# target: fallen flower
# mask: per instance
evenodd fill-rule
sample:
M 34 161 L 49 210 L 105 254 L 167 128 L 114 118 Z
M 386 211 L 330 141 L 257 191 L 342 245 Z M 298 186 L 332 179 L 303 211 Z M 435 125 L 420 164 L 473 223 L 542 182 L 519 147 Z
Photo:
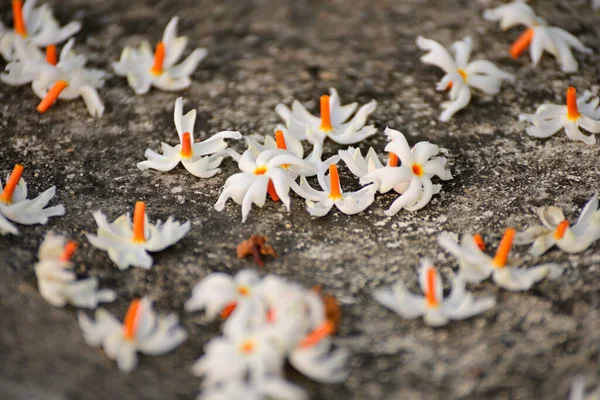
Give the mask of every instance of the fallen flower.
M 254 262 L 261 267 L 264 267 L 264 263 L 263 256 L 268 256 L 277 257 L 277 253 L 273 247 L 267 244 L 267 237 L 260 235 L 252 235 L 249 239 L 242 241 L 237 247 L 237 258 L 243 258 L 252 256 Z
M 545 138 L 552 136 L 562 128 L 564 128 L 567 137 L 576 141 L 581 141 L 589 145 L 596 144 L 596 139 L 594 135 L 585 135 L 579 130 L 582 128 L 592 133 L 600 133 L 600 108 L 598 108 L 598 98 L 591 98 L 591 93 L 585 92 L 583 96 L 578 99 L 574 87 L 567 88 L 566 105 L 544 104 L 538 107 L 535 114 L 523 114 L 519 115 L 519 120 L 529 122 L 533 124 L 526 129 L 527 134 L 534 137 Z
M 14 26 L 12 30 L 7 28 L 0 23 L 0 51 L 7 62 L 15 61 L 19 58 L 15 51 L 16 41 L 22 40 L 37 47 L 44 47 L 61 43 L 81 30 L 81 22 L 72 22 L 61 28 L 48 5 L 45 4 L 39 7 L 35 7 L 37 0 L 12 0 L 12 7 Z
M 72 269 L 74 264 L 69 259 L 77 248 L 76 242 L 68 241 L 63 237 L 48 233 L 39 249 L 39 261 L 34 268 L 38 283 L 38 287 L 41 295 L 47 302 L 56 307 L 63 307 L 67 304 L 71 304 L 76 307 L 94 309 L 101 302 L 113 302 L 116 298 L 116 292 L 106 289 L 98 290 L 98 280 L 94 277 L 78 280 Z
M 57 188 L 53 186 L 34 199 L 27 199 L 27 185 L 24 179 L 21 178 L 24 168 L 22 164 L 16 164 L 11 174 L 7 178 L 4 188 L 0 179 L 0 214 L 7 219 L 13 222 L 24 225 L 43 224 L 47 223 L 49 217 L 58 216 L 63 216 L 65 213 L 65 207 L 61 205 L 45 208 L 55 195 Z M 15 228 L 2 218 L 0 221 L 0 229 L 15 234 L 19 233 Z
M 303 191 L 295 181 L 295 175 L 287 170 L 290 166 L 308 170 L 317 170 L 314 165 L 297 157 L 286 150 L 278 149 L 272 149 L 261 152 L 256 158 L 251 150 L 245 150 L 238 162 L 239 168 L 242 172 L 230 176 L 225 183 L 221 194 L 214 207 L 218 211 L 222 211 L 228 199 L 232 199 L 236 203 L 242 205 L 242 223 L 246 221 L 253 203 L 261 207 L 265 204 L 267 192 L 274 201 L 281 200 L 289 213 L 290 205 L 289 191 L 291 186 L 297 193 Z
M 330 95 L 323 95 L 320 99 L 320 117 L 312 116 L 300 102 L 294 100 L 291 110 L 283 104 L 278 104 L 275 110 L 283 120 L 288 130 L 300 140 L 307 140 L 311 143 L 323 143 L 327 137 L 339 144 L 347 145 L 357 143 L 376 133 L 376 129 L 373 125 L 365 126 L 368 116 L 375 111 L 377 104 L 375 100 L 363 106 L 351 117 L 359 103 L 352 103 L 341 107 L 339 95 L 334 88 L 330 88 Z
M 494 307 L 497 301 L 492 297 L 486 297 L 475 299 L 472 293 L 466 291 L 465 282 L 461 274 L 454 276 L 452 280 L 452 291 L 448 297 L 444 299 L 442 281 L 438 272 L 429 259 L 422 259 L 419 274 L 419 283 L 424 296 L 415 295 L 408 291 L 402 282 L 398 282 L 394 287 L 377 289 L 373 294 L 376 301 L 385 307 L 395 312 L 403 318 L 408 319 L 414 319 L 423 316 L 426 323 L 431 326 L 437 327 L 445 325 L 451 320 L 458 320 L 467 319 L 484 312 Z
M 538 208 L 538 215 L 543 225 L 531 227 L 515 236 L 515 244 L 519 245 L 532 244 L 530 251 L 534 256 L 540 256 L 551 248 L 556 245 L 563 251 L 570 254 L 578 253 L 586 250 L 592 244 L 600 238 L 600 212 L 598 209 L 598 193 L 596 192 L 585 205 L 576 224 L 571 227 L 569 221 L 565 219 L 564 215 L 561 209 L 554 206 Z
M 7 84 L 16 86 L 31 83 L 34 93 L 42 100 L 37 107 L 37 112 L 44 113 L 54 104 L 57 99 L 66 100 L 71 100 L 81 97 L 84 101 L 90 115 L 94 117 L 102 117 L 105 108 L 99 97 L 96 89 L 103 86 L 105 73 L 100 70 L 85 68 L 86 57 L 73 53 L 74 39 L 69 40 L 60 52 L 60 57 L 56 57 L 56 46 L 48 46 L 46 58 L 35 48 L 27 45 L 20 39 L 15 42 L 16 51 L 19 55 L 18 60 L 7 65 L 6 69 L 9 73 L 1 75 L 1 80 Z
M 436 90 L 441 91 L 449 90 L 450 101 L 442 103 L 443 111 L 439 119 L 444 122 L 449 121 L 455 113 L 464 108 L 471 102 L 471 87 L 478 89 L 489 95 L 494 95 L 500 92 L 501 86 L 504 80 L 511 82 L 515 81 L 514 75 L 503 71 L 487 60 L 479 60 L 468 62 L 472 48 L 472 41 L 470 37 L 453 43 L 452 47 L 455 53 L 455 60 L 439 42 L 418 36 L 416 45 L 421 49 L 429 52 L 421 58 L 422 63 L 434 65 L 442 69 L 446 74 L 437 85 Z
M 489 256 L 482 251 L 476 239 L 470 235 L 464 235 L 460 245 L 450 238 L 448 234 L 443 233 L 438 236 L 438 243 L 458 260 L 461 273 L 467 283 L 478 283 L 490 277 L 498 286 L 511 291 L 523 291 L 528 290 L 536 283 L 545 278 L 554 279 L 562 274 L 562 269 L 556 263 L 550 263 L 528 268 L 518 268 L 518 262 L 509 262 L 508 258 L 516 232 L 513 228 L 507 228 L 494 257 Z
M 341 309 L 337 300 L 335 296 L 327 294 L 323 294 L 322 290 L 320 285 L 315 285 L 312 289 L 312 291 L 318 294 L 322 299 L 325 311 L 325 316 L 326 320 L 330 322 L 332 330 L 332 334 L 337 332 L 339 328 L 341 322 L 342 314 Z
M 196 110 L 191 110 L 184 117 L 183 112 L 183 98 L 179 97 L 175 102 L 174 115 L 175 126 L 181 143 L 173 147 L 165 143 L 161 143 L 163 154 L 161 155 L 149 149 L 144 152 L 148 160 L 138 163 L 137 167 L 141 170 L 153 169 L 165 172 L 173 169 L 181 162 L 188 172 L 199 178 L 209 178 L 220 172 L 219 166 L 226 155 L 223 151 L 228 145 L 225 139 L 241 139 L 242 135 L 236 131 L 222 131 L 199 143 L 194 143 L 193 133 L 196 116 Z
M 132 222 L 129 213 L 121 216 L 111 223 L 108 222 L 106 216 L 100 211 L 93 212 L 93 216 L 98 226 L 97 235 L 85 234 L 92 245 L 107 252 L 111 260 L 122 270 L 126 269 L 130 266 L 134 266 L 149 269 L 153 266 L 153 258 L 147 253 L 161 251 L 174 244 L 189 232 L 191 226 L 189 221 L 182 224 L 170 216 L 164 224 L 159 220 L 154 224 L 149 223 L 145 210 L 145 204 L 137 201 Z
M 363 211 L 373 203 L 376 188 L 370 185 L 358 191 L 345 193 L 342 190 L 339 180 L 337 165 L 334 163 L 329 165 L 329 175 L 326 177 L 323 169 L 318 175 L 322 191 L 314 190 L 308 183 L 305 177 L 301 177 L 300 186 L 309 196 L 306 197 L 307 210 L 311 216 L 321 217 L 327 215 L 334 205 L 344 214 L 351 215 L 359 213 Z
M 510 55 L 516 59 L 529 47 L 533 65 L 536 66 L 545 51 L 556 57 L 563 72 L 577 72 L 578 64 L 570 49 L 574 48 L 584 53 L 592 53 L 591 49 L 584 46 L 582 42 L 573 35 L 560 28 L 549 26 L 546 21 L 536 15 L 530 6 L 520 0 L 516 0 L 511 3 L 492 9 L 485 10 L 483 17 L 491 21 L 499 21 L 501 29 L 505 30 L 518 25 L 524 25 L 527 29 L 514 43 L 510 50 Z
M 432 184 L 431 178 L 437 176 L 444 181 L 452 179 L 451 172 L 445 169 L 447 160 L 443 157 L 431 158 L 439 153 L 439 147 L 428 142 L 419 142 L 411 149 L 404 135 L 398 131 L 386 127 L 386 133 L 392 134 L 395 138 L 385 147 L 385 151 L 395 154 L 401 160 L 401 166 L 388 166 L 374 170 L 360 179 L 360 184 L 374 183 L 383 194 L 393 188 L 398 192 L 403 194 L 396 199 L 385 213 L 391 216 L 404 208 L 410 211 L 416 211 L 426 206 L 434 194 L 439 193 L 441 186 Z
M 207 49 L 197 48 L 182 62 L 176 65 L 186 48 L 189 39 L 185 36 L 177 37 L 177 31 L 178 17 L 173 17 L 165 28 L 162 41 L 158 42 L 154 54 L 148 41 L 143 41 L 138 48 L 124 47 L 119 62 L 113 64 L 113 69 L 117 75 L 127 77 L 129 86 L 133 89 L 136 95 L 146 94 L 152 86 L 165 91 L 179 91 L 191 86 L 191 75 L 195 70 L 200 61 L 207 55 Z
M 207 321 L 213 321 L 220 313 L 221 319 L 227 319 L 235 310 L 239 304 L 253 297 L 255 288 L 258 284 L 260 280 L 259 276 L 255 272 L 248 270 L 242 270 L 233 277 L 227 274 L 217 272 L 211 274 L 195 285 L 193 289 L 191 298 L 186 301 L 185 306 L 186 311 L 190 312 L 203 310 Z
M 84 334 L 85 341 L 92 347 L 103 347 L 107 356 L 111 359 L 117 361 L 120 370 L 125 373 L 131 372 L 137 365 L 137 352 L 152 356 L 162 355 L 168 353 L 187 339 L 187 334 L 179 324 L 179 319 L 175 313 L 165 316 L 158 316 L 152 307 L 152 301 L 146 297 L 140 299 L 134 299 L 131 303 L 122 324 L 104 309 L 97 309 L 95 316 L 95 321 L 82 312 L 79 313 L 79 324 Z

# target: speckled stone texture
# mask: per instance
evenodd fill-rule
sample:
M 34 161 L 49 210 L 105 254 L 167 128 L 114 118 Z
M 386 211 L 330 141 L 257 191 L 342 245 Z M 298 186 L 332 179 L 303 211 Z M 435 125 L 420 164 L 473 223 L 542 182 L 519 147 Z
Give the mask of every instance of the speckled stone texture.
M 562 103 L 567 86 L 597 91 L 600 74 L 600 13 L 593 14 L 588 1 L 566 0 L 533 1 L 532 5 L 553 24 L 568 29 L 596 52 L 592 55 L 577 54 L 581 72 L 569 75 L 560 72 L 555 59 L 545 56 L 538 69 L 531 69 L 528 54 L 513 62 L 506 51 L 521 30 L 503 31 L 481 17 L 484 8 L 500 4 L 491 0 L 371 0 L 335 1 L 301 0 L 177 0 L 50 0 L 63 24 L 74 18 L 84 22 L 75 49 L 88 57 L 92 66 L 108 70 L 126 44 L 136 44 L 144 37 L 156 43 L 170 17 L 180 15 L 180 32 L 189 36 L 191 44 L 207 48 L 210 54 L 195 73 L 193 87 L 183 92 L 186 109 L 197 108 L 196 135 L 199 139 L 228 128 L 250 135 L 270 134 L 278 119 L 273 107 L 297 98 L 315 112 L 319 96 L 335 86 L 345 102 L 378 100 L 378 107 L 371 119 L 382 132 L 387 125 L 403 131 L 411 144 L 426 139 L 442 146 L 455 179 L 443 184 L 443 190 L 424 210 L 387 217 L 383 213 L 395 196 L 379 196 L 367 211 L 352 218 L 336 212 L 315 220 L 304 211 L 304 201 L 293 195 L 291 214 L 279 203 L 268 201 L 263 209 L 253 209 L 246 224 L 241 224 L 240 206 L 229 202 L 222 214 L 212 208 L 226 178 L 238 169 L 232 160 L 225 161 L 222 173 L 211 179 L 196 179 L 180 167 L 169 173 L 137 170 L 146 148 L 158 150 L 161 142 L 177 143 L 171 114 L 177 94 L 154 91 L 136 98 L 124 79 L 111 76 L 100 93 L 107 106 L 103 119 L 91 119 L 81 101 L 59 102 L 43 117 L 34 111 L 38 101 L 29 88 L 0 87 L 0 170 L 3 176 L 18 162 L 27 166 L 24 175 L 34 196 L 53 184 L 58 188 L 57 201 L 66 205 L 67 215 L 45 226 L 21 227 L 21 236 L 0 236 L 0 399 L 192 399 L 198 391 L 200 382 L 189 370 L 209 339 L 220 333 L 218 324 L 204 325 L 182 309 L 193 285 L 212 271 L 235 272 L 243 268 L 254 268 L 249 260 L 236 260 L 235 245 L 252 234 L 266 234 L 280 255 L 260 272 L 278 274 L 308 286 L 318 284 L 341 301 L 344 316 L 336 344 L 351 349 L 349 380 L 339 385 L 316 385 L 289 368 L 287 375 L 317 399 L 565 399 L 573 377 L 579 373 L 598 384 L 600 336 L 600 244 L 572 257 L 553 249 L 538 262 L 559 261 L 567 270 L 559 280 L 543 282 L 526 293 L 508 293 L 487 282 L 473 287 L 477 293 L 497 295 L 498 306 L 484 315 L 434 330 L 420 321 L 405 321 L 372 301 L 372 290 L 400 279 L 416 290 L 416 270 L 420 256 L 433 257 L 446 280 L 456 262 L 436 245 L 437 232 L 480 232 L 493 248 L 507 225 L 523 229 L 538 222 L 535 211 L 538 206 L 557 204 L 572 219 L 598 186 L 600 147 L 571 142 L 561 133 L 545 141 L 527 137 L 517 117 L 520 112 L 532 112 L 542 102 Z M 39 295 L 33 269 L 38 246 L 49 229 L 71 236 L 81 244 L 74 260 L 81 276 L 98 276 L 103 287 L 115 289 L 120 298 L 105 308 L 121 318 L 132 296 L 151 295 L 160 311 L 177 311 L 191 339 L 165 357 L 141 357 L 138 369 L 126 376 L 101 351 L 85 345 L 73 308 L 53 309 Z M 449 44 L 470 34 L 474 41 L 474 58 L 487 58 L 519 78 L 495 98 L 476 93 L 468 109 L 458 113 L 450 123 L 438 123 L 439 105 L 446 97 L 433 89 L 442 71 L 420 63 L 415 41 L 417 34 Z M 136 200 L 145 200 L 151 219 L 191 219 L 193 229 L 180 243 L 156 256 L 153 270 L 134 269 L 118 272 L 105 253 L 90 246 L 83 233 L 96 231 L 91 212 L 100 208 L 112 219 L 132 209 Z M 382 133 L 360 144 L 382 152 L 386 141 Z M 344 188 L 356 189 L 359 183 L 343 167 L 341 177 Z M 6 2 L 0 7 L 2 21 L 10 24 L 10 4 Z M 526 246 L 513 251 L 531 263 Z M 327 157 L 341 148 L 329 142 L 325 146 Z M 233 147 L 243 151 L 242 141 Z

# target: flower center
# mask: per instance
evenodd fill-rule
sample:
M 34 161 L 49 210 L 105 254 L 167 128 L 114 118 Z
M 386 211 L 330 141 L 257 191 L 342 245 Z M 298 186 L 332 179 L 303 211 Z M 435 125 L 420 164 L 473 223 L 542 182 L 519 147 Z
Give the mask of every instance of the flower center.
M 507 259 L 511 249 L 514 237 L 516 233 L 515 229 L 511 228 L 507 228 L 503 236 L 499 245 L 495 256 L 493 260 L 493 263 L 496 268 L 502 268 L 506 266 Z
M 412 166 L 412 170 L 415 175 L 420 177 L 421 176 L 423 175 L 424 171 L 423 172 L 423 167 L 419 164 L 418 163 L 414 163 Z
M 320 129 L 325 132 L 329 132 L 333 130 L 331 123 L 330 110 L 330 95 L 323 95 L 320 99 L 320 104 L 321 122 Z
M 390 152 L 388 156 L 388 166 L 393 167 L 397 167 L 399 160 L 398 156 L 394 153 Z
M 569 226 L 569 221 L 565 220 L 561 222 L 560 222 L 555 232 L 554 233 L 554 237 L 557 241 L 563 238 Z
M 264 175 L 267 171 L 267 167 L 265 166 L 260 166 L 255 168 L 254 173 L 256 175 Z
M 136 333 L 141 309 L 140 305 L 140 300 L 136 298 L 130 304 L 125 317 L 124 321 L 123 330 L 123 334 L 124 338 L 130 340 L 134 338 Z
M 437 271 L 432 267 L 428 267 L 426 274 L 426 292 L 425 290 L 426 303 L 428 307 L 435 308 L 439 307 L 439 302 L 436 296 L 436 281 Z
M 250 340 L 245 340 L 240 346 L 240 352 L 248 354 L 254 352 L 256 345 L 254 341 Z
M 467 80 L 467 75 L 466 71 L 462 69 L 458 69 L 458 72 L 466 83 Z
M 187 160 L 191 159 L 193 155 L 191 139 L 191 136 L 189 132 L 185 132 L 182 136 L 182 141 L 180 155 L 183 159 L 187 159 Z
M 54 103 L 62 92 L 64 90 L 69 86 L 68 82 L 62 80 L 58 80 L 48 92 L 44 98 L 39 104 L 36 109 L 39 113 L 43 113 L 47 111 Z
M 567 90 L 566 105 L 567 103 L 567 116 L 569 120 L 574 121 L 578 120 L 581 115 L 578 110 L 576 93 L 576 89 L 573 87 L 569 87 Z
M 334 327 L 331 321 L 327 320 L 324 322 L 310 333 L 300 342 L 299 347 L 304 348 L 310 347 L 318 343 L 323 339 L 331 335 L 334 331 Z
M 77 245 L 74 241 L 69 241 L 64 247 L 63 251 L 59 258 L 61 262 L 62 261 L 65 262 L 69 261 L 75 252 L 78 246 Z
M 237 290 L 238 292 L 241 296 L 248 296 L 250 293 L 250 288 L 246 286 L 238 286 Z
M 56 45 L 50 45 L 46 47 L 46 61 L 50 64 L 55 66 L 56 65 L 58 61 L 57 50 Z
M 341 186 L 340 186 L 338 170 L 336 164 L 331 164 L 329 167 L 330 190 L 329 198 L 333 200 L 338 200 L 342 199 Z
M 226 305 L 222 310 L 220 314 L 221 319 L 225 320 L 226 319 L 233 313 L 237 306 L 237 303 L 234 301 Z
M 23 37 L 27 37 L 27 32 L 23 14 L 22 11 L 23 4 L 22 0 L 12 0 L 12 8 L 14 24 L 14 28 L 15 32 Z
M 154 60 L 153 65 L 150 71 L 153 75 L 158 75 L 162 74 L 163 70 L 163 66 L 165 55 L 165 45 L 162 41 L 157 43 L 154 56 Z
M 486 247 L 485 243 L 481 235 L 480 234 L 476 234 L 473 238 L 476 244 L 480 250 L 485 251 Z
M 529 28 L 519 36 L 513 44 L 510 49 L 510 53 L 511 57 L 515 59 L 519 57 L 529 46 L 533 38 L 534 34 L 534 29 Z
M 135 207 L 133 221 L 133 234 L 132 241 L 135 243 L 146 243 L 145 232 L 145 202 L 137 201 Z
M 15 190 L 21 178 L 22 173 L 24 168 L 22 164 L 16 164 L 0 196 L 0 202 L 7 204 L 12 204 L 12 197 Z

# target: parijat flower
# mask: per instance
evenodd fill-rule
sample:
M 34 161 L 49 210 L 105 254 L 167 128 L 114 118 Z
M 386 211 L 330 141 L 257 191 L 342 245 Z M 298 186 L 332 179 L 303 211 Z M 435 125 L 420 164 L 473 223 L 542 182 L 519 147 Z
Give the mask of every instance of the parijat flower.
M 197 397 L 197 400 L 222 400 L 241 399 L 264 400 L 308 400 L 308 396 L 304 390 L 280 377 L 273 376 L 253 380 L 248 382 L 240 381 L 234 381 L 224 385 L 210 388 Z
M 117 295 L 111 290 L 106 289 L 98 290 L 98 280 L 94 277 L 78 280 L 76 275 L 72 270 L 73 264 L 70 260 L 77 247 L 76 243 L 72 241 L 66 241 L 64 237 L 48 233 L 39 249 L 39 261 L 34 267 L 41 296 L 49 303 L 56 307 L 63 307 L 67 304 L 71 304 L 76 307 L 95 309 L 99 302 L 113 302 Z
M 359 103 L 352 103 L 341 107 L 339 95 L 334 88 L 330 88 L 330 95 L 323 95 L 320 99 L 320 117 L 312 116 L 300 102 L 294 100 L 291 110 L 283 104 L 278 104 L 275 111 L 283 120 L 288 130 L 300 140 L 307 140 L 312 143 L 323 143 L 327 137 L 339 144 L 348 145 L 357 143 L 376 133 L 376 128 L 372 125 L 365 126 L 368 116 L 375 111 L 377 104 L 375 100 L 363 106 L 352 116 Z
M 193 133 L 196 116 L 196 110 L 191 110 L 184 117 L 183 112 L 183 98 L 179 97 L 175 103 L 174 116 L 175 126 L 181 143 L 173 147 L 162 142 L 162 155 L 148 149 L 144 152 L 148 160 L 138 163 L 137 166 L 140 170 L 153 169 L 161 171 L 170 171 L 180 163 L 193 175 L 200 178 L 209 178 L 220 172 L 219 166 L 226 154 L 222 151 L 228 147 L 225 139 L 241 139 L 242 135 L 238 132 L 230 131 L 222 131 L 199 143 L 194 143 Z
M 5 218 L 3 217 L 1 213 L 0 214 L 0 235 L 5 235 L 10 233 L 11 234 L 18 235 L 19 233 L 18 229 Z
M 301 177 L 300 185 L 303 190 L 311 196 L 306 198 L 307 210 L 311 216 L 321 217 L 327 215 L 333 206 L 337 207 L 342 213 L 349 215 L 356 214 L 364 210 L 373 203 L 376 190 L 375 186 L 369 185 L 355 192 L 348 192 L 344 193 L 340 185 L 339 176 L 336 164 L 329 164 L 329 174 L 327 177 L 324 170 L 318 174 L 318 178 L 322 191 L 314 190 L 308 183 L 305 177 Z
M 187 45 L 189 39 L 185 36 L 177 37 L 177 31 L 178 17 L 173 17 L 165 28 L 162 40 L 157 45 L 153 54 L 149 41 L 143 41 L 138 48 L 125 47 L 118 62 L 113 64 L 113 69 L 117 75 L 127 77 L 128 83 L 137 95 L 146 94 L 152 86 L 165 91 L 180 91 L 190 86 L 191 82 L 190 76 L 195 70 L 200 61 L 207 55 L 207 49 L 197 48 L 181 63 L 177 64 Z
M 111 359 L 116 360 L 121 371 L 127 374 L 137 366 L 137 352 L 152 356 L 162 355 L 168 353 L 187 339 L 187 334 L 179 324 L 179 317 L 174 313 L 167 316 L 158 316 L 153 309 L 151 300 L 145 297 L 141 299 L 134 299 L 128 309 L 122 324 L 104 309 L 97 309 L 94 321 L 83 312 L 79 312 L 79 325 L 83 331 L 86 342 L 93 347 L 103 347 L 107 356 Z
M 18 61 L 11 62 L 6 68 L 9 74 L 2 74 L 1 78 L 3 82 L 12 85 L 22 85 L 31 82 L 34 93 L 42 100 L 37 107 L 37 112 L 44 113 L 54 104 L 57 99 L 66 100 L 71 100 L 81 97 L 84 101 L 90 115 L 94 117 L 101 117 L 104 111 L 104 105 L 100 99 L 96 89 L 103 86 L 105 73 L 100 70 L 85 68 L 86 60 L 84 56 L 75 54 L 72 50 L 74 43 L 74 39 L 69 40 L 60 52 L 60 57 L 57 57 L 56 46 L 48 46 L 45 59 L 38 49 L 26 45 L 20 38 L 15 44 L 17 53 L 19 54 Z
M 556 264 L 550 263 L 528 268 L 518 268 L 518 262 L 509 262 L 508 258 L 516 231 L 509 227 L 505 232 L 494 257 L 489 256 L 481 249 L 486 247 L 480 237 L 476 238 L 470 235 L 463 236 L 460 246 L 445 233 L 439 234 L 438 243 L 458 260 L 461 272 L 465 280 L 469 283 L 478 283 L 490 277 L 499 286 L 510 291 L 525 291 L 538 282 L 545 278 L 554 279 L 562 274 L 562 269 Z
M 566 105 L 544 104 L 538 107 L 535 114 L 523 114 L 519 115 L 519 120 L 529 122 L 534 125 L 527 127 L 526 132 L 531 136 L 541 138 L 546 138 L 551 136 L 563 128 L 568 138 L 577 141 L 581 141 L 591 146 L 596 143 L 595 133 L 600 133 L 600 110 L 598 107 L 598 98 L 591 98 L 591 94 L 587 92 L 582 96 L 578 100 L 575 87 L 567 88 Z M 580 127 L 593 134 L 588 136 L 580 132 Z
M 361 178 L 360 183 L 365 184 L 374 182 L 383 194 L 393 188 L 401 194 L 392 204 L 386 212 L 387 215 L 394 215 L 403 208 L 412 211 L 416 211 L 426 206 L 434 194 L 439 193 L 441 186 L 432 184 L 431 178 L 437 176 L 444 181 L 452 179 L 451 172 L 445 169 L 447 160 L 443 157 L 433 157 L 439 153 L 439 147 L 428 142 L 419 142 L 411 149 L 404 135 L 387 127 L 386 132 L 394 135 L 394 139 L 385 147 L 385 151 L 395 154 L 401 162 L 401 166 L 393 166 L 393 164 L 374 170 Z
M 444 110 L 438 119 L 445 122 L 449 121 L 455 113 L 464 108 L 471 102 L 471 88 L 476 88 L 487 94 L 492 95 L 499 94 L 503 80 L 514 82 L 515 78 L 512 74 L 503 71 L 487 60 L 477 60 L 469 62 L 472 46 L 472 41 L 470 37 L 453 43 L 452 47 L 455 53 L 455 60 L 439 42 L 418 36 L 416 44 L 419 48 L 429 52 L 420 58 L 423 63 L 434 65 L 442 69 L 446 74 L 437 85 L 436 90 L 441 91 L 449 90 L 450 101 L 442 103 L 441 106 Z
M 303 191 L 295 181 L 296 175 L 287 170 L 292 167 L 308 170 L 317 170 L 314 165 L 299 158 L 286 150 L 278 149 L 272 149 L 261 152 L 256 158 L 250 150 L 245 150 L 238 162 L 239 168 L 242 172 L 230 176 L 225 183 L 222 192 L 215 205 L 215 210 L 222 211 L 227 200 L 231 198 L 236 203 L 242 205 L 242 222 L 246 221 L 253 203 L 261 207 L 265 204 L 267 192 L 274 201 L 281 200 L 289 212 L 290 202 L 289 191 L 291 186 L 297 193 Z
M 0 51 L 7 62 L 14 61 L 19 58 L 15 51 L 15 41 L 22 40 L 38 47 L 44 47 L 58 44 L 64 41 L 78 32 L 81 28 L 81 22 L 72 22 L 61 28 L 48 5 L 45 4 L 39 7 L 35 7 L 37 0 L 12 0 L 12 8 L 14 25 L 12 30 L 8 29 L 0 23 Z
M 65 214 L 65 209 L 63 205 L 59 205 L 45 208 L 55 195 L 56 191 L 56 187 L 51 187 L 34 199 L 27 199 L 28 192 L 25 180 L 21 178 L 24 168 L 22 164 L 17 164 L 10 175 L 8 176 L 4 188 L 0 179 L 0 214 L 7 219 L 13 222 L 24 225 L 45 224 L 48 222 L 48 218 L 55 216 L 61 216 Z M 4 222 L 0 221 L 0 229 L 16 234 L 14 230 Z
M 585 205 L 576 224 L 571 227 L 569 221 L 565 219 L 564 215 L 561 209 L 555 206 L 538 208 L 538 215 L 543 225 L 531 227 L 515 236 L 515 244 L 533 244 L 529 251 L 535 256 L 539 256 L 543 254 L 555 245 L 559 247 L 562 251 L 569 253 L 578 253 L 584 251 L 593 243 L 600 238 L 600 212 L 598 209 L 598 193 L 594 193 L 590 200 Z
M 260 280 L 259 275 L 250 270 L 242 270 L 233 277 L 224 273 L 212 273 L 194 286 L 191 298 L 186 301 L 185 308 L 188 312 L 203 310 L 206 319 L 210 321 L 220 315 L 222 319 L 227 319 L 240 303 L 245 301 L 254 296 L 254 290 Z
M 164 224 L 159 219 L 155 225 L 150 223 L 145 212 L 145 204 L 141 202 L 136 202 L 132 223 L 129 213 L 121 216 L 110 224 L 105 215 L 100 211 L 93 212 L 93 216 L 98 226 L 97 235 L 85 234 L 92 245 L 107 252 L 111 260 L 122 270 L 126 269 L 130 266 L 141 267 L 147 269 L 152 268 L 153 260 L 148 252 L 159 252 L 173 245 L 189 232 L 191 226 L 189 221 L 182 224 L 170 216 Z
M 493 308 L 496 303 L 494 297 L 486 297 L 475 299 L 472 293 L 466 291 L 465 282 L 461 275 L 454 276 L 452 280 L 452 291 L 448 297 L 444 299 L 442 281 L 438 272 L 429 259 L 422 259 L 419 274 L 419 283 L 424 296 L 412 294 L 401 281 L 391 288 L 381 288 L 372 293 L 377 302 L 395 312 L 403 318 L 408 319 L 413 319 L 423 316 L 426 323 L 431 326 L 444 326 L 451 320 L 460 320 L 469 318 Z
M 516 59 L 529 47 L 533 65 L 536 66 L 545 51 L 556 57 L 563 72 L 577 72 L 578 64 L 572 53 L 571 48 L 590 54 L 592 50 L 584 46 L 582 42 L 573 35 L 560 28 L 548 26 L 546 22 L 535 14 L 531 7 L 526 4 L 521 0 L 516 0 L 511 3 L 492 9 L 485 10 L 484 18 L 491 21 L 499 21 L 501 29 L 506 30 L 514 26 L 523 25 L 527 28 L 514 43 L 510 50 L 510 55 Z

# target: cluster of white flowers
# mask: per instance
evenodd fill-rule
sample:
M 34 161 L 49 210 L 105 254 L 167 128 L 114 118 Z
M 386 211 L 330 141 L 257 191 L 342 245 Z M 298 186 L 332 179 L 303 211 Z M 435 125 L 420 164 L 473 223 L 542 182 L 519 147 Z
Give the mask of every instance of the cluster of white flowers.
M 63 205 L 46 207 L 55 195 L 56 189 L 54 186 L 48 189 L 34 199 L 27 199 L 28 193 L 26 181 L 21 176 L 24 169 L 23 165 L 16 164 L 11 174 L 7 176 L 4 188 L 0 178 L 0 235 L 11 234 L 17 235 L 19 231 L 10 221 L 23 225 L 44 224 L 48 223 L 48 218 L 55 216 L 61 216 L 65 214 L 65 209 Z
M 122 324 L 106 310 L 98 309 L 95 314 L 95 321 L 81 311 L 79 315 L 79 325 L 83 331 L 86 342 L 93 347 L 103 347 L 106 354 L 109 358 L 117 361 L 118 366 L 121 371 L 127 373 L 133 370 L 137 364 L 137 352 L 152 356 L 161 355 L 169 352 L 178 346 L 187 339 L 187 333 L 179 324 L 179 320 L 177 314 L 170 314 L 166 316 L 157 315 L 152 306 L 152 301 L 147 297 L 140 299 L 134 299 L 131 303 Z
M 222 399 L 239 398 L 233 394 L 252 393 L 257 399 L 274 398 L 297 400 L 308 398 L 303 390 L 286 381 L 283 377 L 283 368 L 286 359 L 298 371 L 315 381 L 325 383 L 334 383 L 344 381 L 347 375 L 345 364 L 349 353 L 343 348 L 332 350 L 331 334 L 335 331 L 333 322 L 327 319 L 323 300 L 319 294 L 273 275 L 261 278 L 251 270 L 242 270 L 233 277 L 224 273 L 212 273 L 194 287 L 192 296 L 184 305 L 187 311 L 203 310 L 205 321 L 214 320 L 219 314 L 224 321 L 223 326 L 223 336 L 211 340 L 205 347 L 205 353 L 193 366 L 194 374 L 203 378 L 201 399 Z
M 114 291 L 106 289 L 98 290 L 98 280 L 94 277 L 78 280 L 76 275 L 72 270 L 73 264 L 70 260 L 77 247 L 74 241 L 67 242 L 65 238 L 49 232 L 40 247 L 38 255 L 39 261 L 34 268 L 38 282 L 39 291 L 43 298 L 49 303 L 56 307 L 63 307 L 67 304 L 71 304 L 76 307 L 94 309 L 101 302 L 112 302 L 117 298 Z
M 531 7 L 522 0 L 516 0 L 511 3 L 484 11 L 484 18 L 491 21 L 499 21 L 501 29 L 506 30 L 516 26 L 523 25 L 528 29 L 515 41 L 510 50 L 510 55 L 514 58 L 518 58 L 529 46 L 532 62 L 535 67 L 545 51 L 556 57 L 563 72 L 578 72 L 578 64 L 572 53 L 571 48 L 586 53 L 592 53 L 591 49 L 585 47 L 583 43 L 573 35 L 558 27 L 549 26 L 544 19 L 537 16 Z

